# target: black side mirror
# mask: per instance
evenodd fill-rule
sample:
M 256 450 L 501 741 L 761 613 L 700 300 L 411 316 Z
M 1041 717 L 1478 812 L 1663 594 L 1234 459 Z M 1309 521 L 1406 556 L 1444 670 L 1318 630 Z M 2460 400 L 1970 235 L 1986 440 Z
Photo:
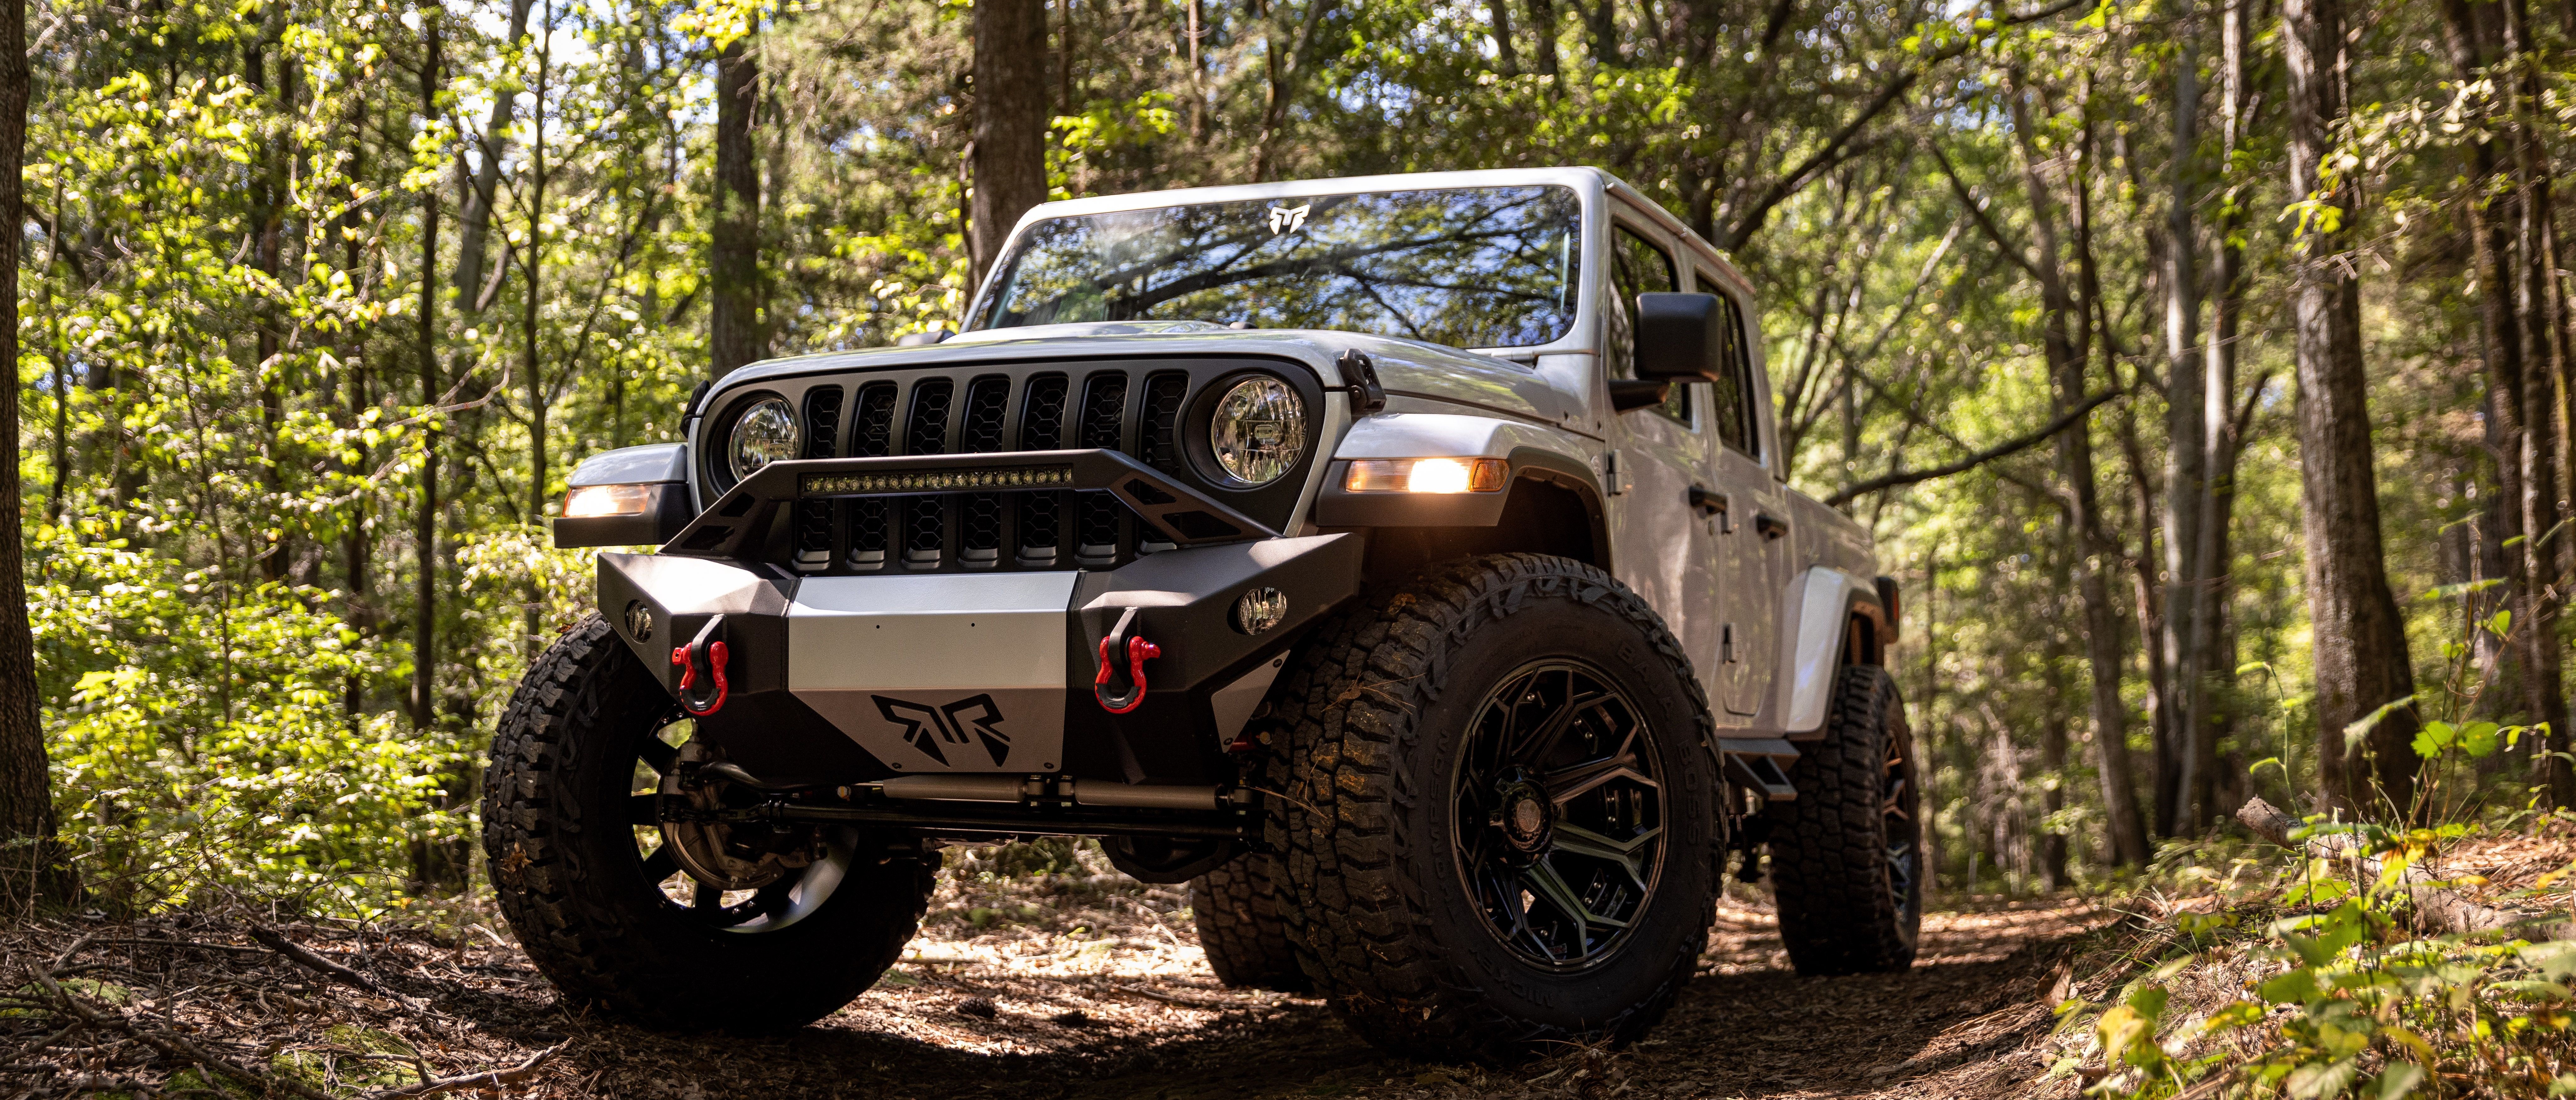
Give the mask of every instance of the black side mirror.
M 1716 381 L 1723 380 L 1725 312 L 1717 296 L 1704 293 L 1646 293 L 1638 295 L 1633 357 L 1636 377 L 1642 380 L 1678 382 Z

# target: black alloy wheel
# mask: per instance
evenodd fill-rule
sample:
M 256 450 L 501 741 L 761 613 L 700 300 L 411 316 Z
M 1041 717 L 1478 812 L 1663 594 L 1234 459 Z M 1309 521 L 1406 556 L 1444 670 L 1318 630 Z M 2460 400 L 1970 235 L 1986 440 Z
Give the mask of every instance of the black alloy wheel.
M 761 792 L 705 773 L 689 740 L 694 726 L 675 705 L 637 745 L 628 800 L 643 880 L 654 887 L 664 904 L 695 924 L 734 934 L 774 933 L 791 926 L 820 909 L 847 876 L 857 830 L 746 822 L 717 823 L 690 819 L 694 813 L 750 807 L 760 800 Z
M 1478 708 L 1450 785 L 1457 819 L 1451 842 L 1460 877 L 1490 933 L 1528 962 L 1553 969 L 1583 969 L 1601 962 L 1624 946 L 1637 916 L 1646 910 L 1663 867 L 1665 817 L 1654 732 L 1610 680 L 1582 662 L 1562 659 L 1532 663 L 1502 679 Z
M 483 842 L 495 900 L 529 958 L 570 1003 L 651 1028 L 759 1033 L 794 1029 L 834 1012 L 878 979 L 913 936 L 934 883 L 937 857 L 885 834 L 712 820 L 714 811 L 751 805 L 761 793 L 734 779 L 642 661 L 601 616 L 591 614 L 557 640 L 529 670 L 498 724 L 483 787 Z

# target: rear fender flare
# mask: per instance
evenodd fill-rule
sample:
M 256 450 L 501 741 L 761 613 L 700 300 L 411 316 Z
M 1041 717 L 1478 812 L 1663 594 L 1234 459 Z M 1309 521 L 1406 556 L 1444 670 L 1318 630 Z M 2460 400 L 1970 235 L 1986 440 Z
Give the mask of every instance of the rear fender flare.
M 1794 630 L 1782 643 L 1779 703 L 1783 730 L 1790 737 L 1802 739 L 1822 734 L 1828 714 L 1831 693 L 1838 669 L 1848 664 L 1880 662 L 1883 639 L 1890 637 L 1889 623 L 1873 581 L 1821 566 L 1808 568 L 1785 592 L 1785 621 L 1794 624 Z M 1854 637 L 1851 628 L 1856 621 L 1866 626 L 1867 637 Z

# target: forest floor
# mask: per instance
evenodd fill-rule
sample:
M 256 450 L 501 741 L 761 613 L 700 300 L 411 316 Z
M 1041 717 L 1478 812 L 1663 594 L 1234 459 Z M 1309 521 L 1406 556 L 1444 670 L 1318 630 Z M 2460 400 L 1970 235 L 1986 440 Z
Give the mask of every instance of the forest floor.
M 1111 873 L 1005 878 L 947 872 L 922 933 L 885 980 L 839 1014 L 789 1036 L 765 1039 L 661 1036 L 569 1012 L 488 917 L 365 928 L 303 922 L 267 930 L 235 918 L 24 924 L 1 935 L 0 1097 L 122 1094 L 338 1097 L 477 1093 L 518 1097 L 701 1100 L 740 1097 L 1036 1098 L 1397 1097 L 1896 1097 L 1938 1099 L 2073 1094 L 2076 1079 L 2041 1080 L 2052 1062 L 2051 1010 L 2080 954 L 2100 955 L 2118 937 L 2095 935 L 2121 915 L 2079 900 L 1952 902 L 1926 919 L 1921 961 L 1907 974 L 1801 979 L 1787 966 L 1768 907 L 1753 897 L 1723 901 L 1700 974 L 1649 1038 L 1622 1052 L 1580 1049 L 1512 1070 L 1413 1062 L 1371 1049 L 1316 999 L 1221 988 L 1208 973 L 1179 888 L 1147 886 Z M 311 957 L 300 965 L 253 937 L 278 934 Z

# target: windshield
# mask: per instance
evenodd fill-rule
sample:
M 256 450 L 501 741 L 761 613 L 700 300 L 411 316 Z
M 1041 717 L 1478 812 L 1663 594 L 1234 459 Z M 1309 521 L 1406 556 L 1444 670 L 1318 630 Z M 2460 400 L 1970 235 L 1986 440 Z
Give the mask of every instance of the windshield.
M 1248 327 L 1340 330 L 1403 337 L 1467 349 L 1541 345 L 1566 334 L 1575 319 L 1579 256 L 1579 202 L 1573 190 L 1556 185 L 1384 192 L 1181 206 L 1049 219 L 1031 225 L 1010 255 L 972 327 L 980 329 L 1097 321 L 1192 320 Z

